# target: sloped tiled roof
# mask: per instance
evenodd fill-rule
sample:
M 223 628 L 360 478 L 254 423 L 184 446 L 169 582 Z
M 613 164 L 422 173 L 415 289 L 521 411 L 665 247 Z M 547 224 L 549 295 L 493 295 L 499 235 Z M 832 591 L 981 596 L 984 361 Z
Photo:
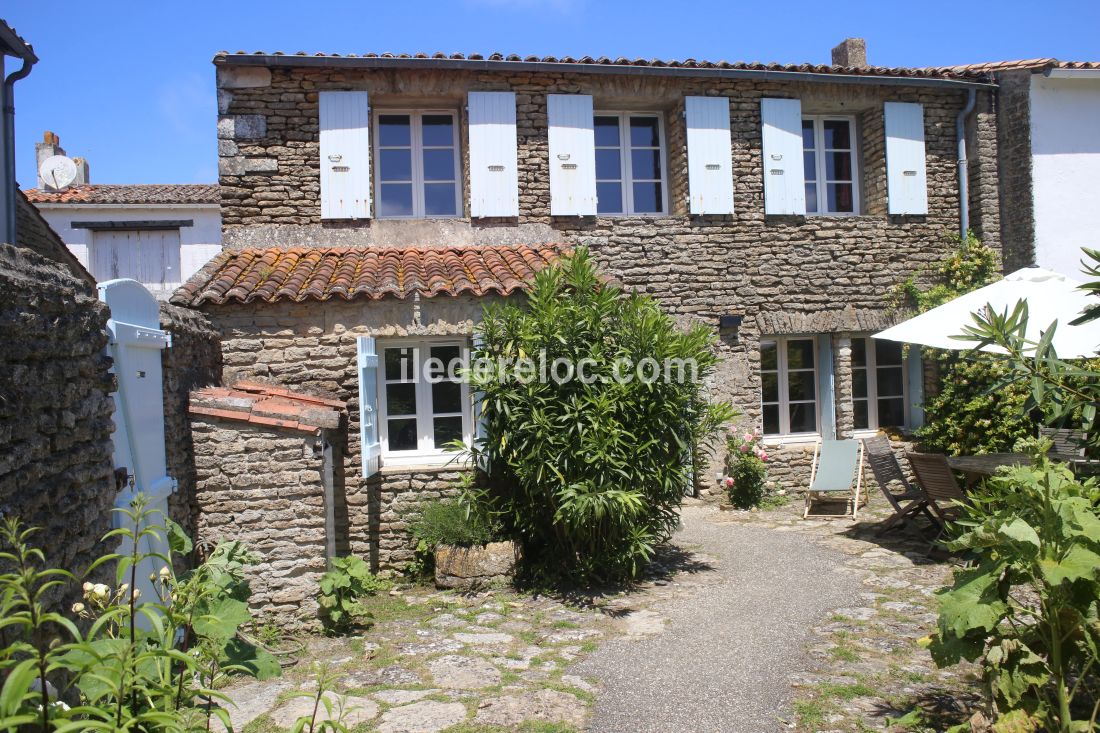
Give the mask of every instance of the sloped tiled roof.
M 47 191 L 40 189 L 30 189 L 23 192 L 32 203 L 126 204 L 220 204 L 220 193 L 218 184 L 84 184 L 70 187 L 60 191 Z
M 484 69 L 509 65 L 535 64 L 598 68 L 652 70 L 672 69 L 718 71 L 722 70 L 822 74 L 849 76 L 905 77 L 920 79 L 952 79 L 966 81 L 981 81 L 984 74 L 959 67 L 923 68 L 870 66 L 852 67 L 810 63 L 792 64 L 734 61 L 722 61 L 630 58 L 551 56 L 505 54 L 419 53 L 412 54 L 398 53 L 332 54 L 299 52 L 289 53 L 278 51 L 273 52 L 219 51 L 213 59 L 216 64 L 262 63 L 266 59 L 279 59 L 278 63 L 286 63 L 299 58 L 303 65 L 328 61 L 353 66 L 358 62 L 364 65 L 415 65 L 419 62 L 450 62 L 457 67 L 464 66 Z
M 190 395 L 189 414 L 202 416 L 241 421 L 259 425 L 311 432 L 324 428 L 338 428 L 346 405 L 340 401 L 291 391 L 282 387 L 247 381 L 240 381 L 231 388 L 209 387 L 194 391 Z
M 1047 68 L 1092 70 L 1100 68 L 1100 62 L 1088 62 L 1060 61 L 1054 58 L 1037 58 L 1029 59 L 979 63 L 942 67 L 929 67 L 928 71 L 946 74 L 959 73 L 994 74 L 998 72 L 1027 69 L 1043 69 Z
M 384 247 L 244 248 L 224 251 L 213 259 L 173 295 L 171 302 L 181 305 L 263 302 L 370 298 L 378 299 L 388 296 L 404 298 L 416 292 L 423 297 L 470 294 L 479 296 L 494 293 L 506 295 L 529 284 L 537 272 L 560 257 L 562 250 L 558 245 L 510 245 L 506 246 Z

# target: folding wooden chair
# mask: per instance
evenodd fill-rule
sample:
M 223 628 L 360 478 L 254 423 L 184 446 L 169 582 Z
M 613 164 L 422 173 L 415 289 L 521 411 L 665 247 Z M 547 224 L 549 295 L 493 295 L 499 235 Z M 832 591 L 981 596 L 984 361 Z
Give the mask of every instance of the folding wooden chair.
M 921 513 L 925 514 L 933 524 L 938 526 L 939 522 L 929 509 L 929 500 L 920 487 L 910 484 L 901 467 L 886 436 L 879 434 L 873 437 L 863 439 L 864 454 L 880 489 L 894 510 L 894 514 L 884 521 L 876 534 L 882 534 L 896 527 L 902 526 L 910 519 Z
M 815 447 L 809 488 L 806 494 L 804 514 L 803 519 L 808 517 L 814 500 L 821 500 L 832 494 L 844 493 L 848 494 L 846 507 L 850 506 L 852 519 L 857 517 L 861 489 L 863 458 L 863 446 L 858 440 L 820 440 Z M 827 517 L 837 517 L 848 516 L 847 510 L 842 514 L 827 515 L 821 514 L 814 516 Z
M 929 500 L 929 507 L 936 516 L 936 520 L 942 533 L 946 523 L 957 518 L 961 504 L 970 503 L 966 493 L 960 486 L 944 455 L 937 454 L 909 452 L 905 455 L 913 469 L 917 481 Z

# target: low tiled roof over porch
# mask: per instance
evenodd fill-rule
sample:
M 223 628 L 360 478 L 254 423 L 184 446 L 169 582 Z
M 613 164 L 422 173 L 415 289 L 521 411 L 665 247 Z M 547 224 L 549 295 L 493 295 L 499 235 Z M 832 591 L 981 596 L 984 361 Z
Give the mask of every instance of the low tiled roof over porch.
M 196 306 L 204 304 L 247 303 L 258 300 L 266 302 L 370 298 L 449 295 L 507 295 L 530 284 L 536 273 L 559 258 L 566 248 L 562 245 L 537 245 L 425 247 L 356 247 L 248 248 L 223 251 L 175 293 L 171 301 L 177 305 Z
M 342 414 L 346 407 L 343 402 L 292 391 L 281 387 L 248 381 L 239 381 L 230 388 L 210 387 L 193 391 L 190 396 L 189 413 L 194 416 L 205 416 L 251 423 L 257 425 L 312 432 L 324 429 L 334 429 L 339 427 Z

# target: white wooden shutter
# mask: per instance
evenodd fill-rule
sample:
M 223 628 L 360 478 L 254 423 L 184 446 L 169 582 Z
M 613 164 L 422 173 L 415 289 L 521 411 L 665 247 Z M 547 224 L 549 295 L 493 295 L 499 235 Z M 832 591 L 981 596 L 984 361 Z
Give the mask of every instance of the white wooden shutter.
M 725 97 L 711 97 L 689 96 L 685 98 L 687 134 L 690 210 L 691 214 L 732 214 L 734 210 L 732 173 L 731 166 L 731 141 L 729 99 Z
M 322 219 L 350 219 L 369 218 L 371 206 L 369 129 L 370 119 L 367 92 L 353 91 L 321 91 L 319 96 L 321 212 Z
M 893 214 L 913 214 L 922 215 L 928 213 L 923 106 L 918 103 L 906 103 L 886 102 L 885 109 L 886 157 L 888 185 L 888 213 Z
M 377 354 L 376 339 L 363 336 L 356 339 L 357 349 L 357 364 L 359 379 L 360 435 L 360 447 L 363 478 L 369 477 L 379 472 L 381 452 L 378 421 L 378 373 L 379 359 Z
M 550 179 L 551 197 L 551 216 L 594 216 L 597 212 L 596 203 L 595 158 L 592 97 L 587 95 L 552 95 L 547 95 L 547 108 L 549 128 Z
M 920 347 L 915 344 L 909 344 L 906 359 L 906 375 L 908 383 L 909 409 L 908 428 L 913 429 L 924 426 L 924 403 L 923 366 Z
M 515 94 L 511 92 L 470 92 L 468 97 L 471 217 L 518 217 L 518 188 L 516 118 Z
M 771 215 L 806 215 L 802 132 L 801 105 L 798 99 L 762 98 L 761 103 L 765 213 Z
M 837 438 L 836 423 L 834 355 L 831 333 L 817 335 L 817 356 L 820 426 L 820 434 L 823 439 L 833 439 Z
M 486 447 L 485 442 L 487 438 L 487 422 L 484 412 L 484 392 L 476 391 L 473 396 L 474 441 L 476 446 L 484 450 Z M 470 366 L 473 367 L 474 361 L 479 355 L 483 355 L 484 339 L 480 333 L 475 332 L 472 339 L 473 345 L 470 356 Z M 485 472 L 489 472 L 489 465 L 484 452 L 479 459 L 478 466 Z

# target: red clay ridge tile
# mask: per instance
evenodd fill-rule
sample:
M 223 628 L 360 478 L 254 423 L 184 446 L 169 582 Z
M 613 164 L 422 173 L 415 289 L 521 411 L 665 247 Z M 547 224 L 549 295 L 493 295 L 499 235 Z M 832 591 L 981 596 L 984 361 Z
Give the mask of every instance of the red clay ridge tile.
M 224 419 L 309 432 L 316 432 L 321 429 L 334 429 L 340 426 L 345 407 L 344 402 L 294 392 L 286 388 L 253 382 L 241 382 L 231 388 L 211 387 L 191 392 L 189 414 Z
M 192 306 L 212 304 L 289 301 L 353 300 L 359 298 L 379 299 L 389 296 L 404 298 L 417 293 L 422 297 L 499 294 L 506 296 L 529 285 L 538 271 L 557 261 L 568 250 L 564 245 L 545 244 L 537 245 L 421 247 L 336 247 L 248 248 L 222 251 L 171 297 L 173 304 Z

